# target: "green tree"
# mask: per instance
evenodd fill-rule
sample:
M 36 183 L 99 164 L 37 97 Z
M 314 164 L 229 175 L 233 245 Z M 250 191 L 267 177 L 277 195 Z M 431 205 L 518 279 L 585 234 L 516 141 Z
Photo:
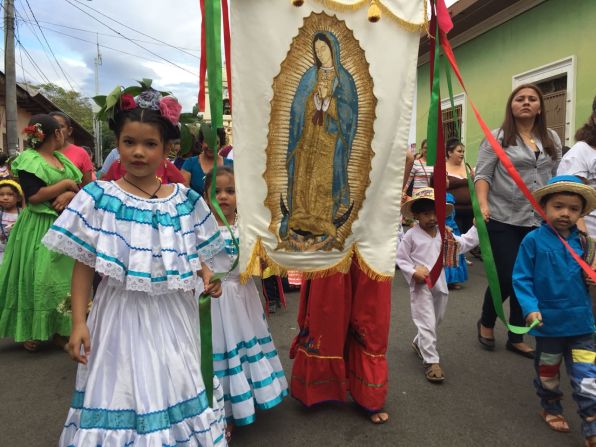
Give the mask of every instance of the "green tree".
M 90 98 L 84 96 L 80 93 L 72 90 L 68 91 L 58 85 L 51 83 L 46 83 L 35 86 L 45 96 L 52 101 L 52 102 L 76 121 L 84 128 L 91 133 L 93 133 L 93 119 L 92 102 Z

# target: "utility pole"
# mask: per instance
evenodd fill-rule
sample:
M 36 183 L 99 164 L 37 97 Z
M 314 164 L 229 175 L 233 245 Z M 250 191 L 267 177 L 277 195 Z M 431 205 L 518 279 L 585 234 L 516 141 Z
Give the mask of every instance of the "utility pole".
M 95 140 L 95 158 L 96 162 L 100 167 L 103 163 L 102 144 L 102 131 L 101 122 L 97 118 L 96 114 L 99 110 L 99 107 L 94 102 L 93 107 L 94 116 L 93 120 L 93 124 Z M 99 68 L 102 64 L 102 59 L 99 46 L 99 38 L 97 34 L 97 53 L 95 59 L 95 95 L 99 95 Z
M 5 149 L 9 155 L 15 154 L 19 148 L 19 143 L 17 125 L 17 105 L 16 82 L 15 53 L 15 47 L 14 32 L 15 28 L 14 17 L 14 0 L 4 0 L 4 7 L 5 13 L 4 18 L 5 40 L 4 44 L 5 52 L 5 106 L 7 145 Z

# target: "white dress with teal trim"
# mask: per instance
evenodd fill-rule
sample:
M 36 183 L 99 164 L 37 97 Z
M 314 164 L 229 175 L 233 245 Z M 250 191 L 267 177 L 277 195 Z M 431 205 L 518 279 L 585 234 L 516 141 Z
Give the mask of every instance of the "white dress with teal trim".
M 95 296 L 87 324 L 91 335 L 91 351 L 87 365 L 78 365 L 75 392 L 59 444 L 63 447 L 205 447 L 226 445 L 222 386 L 214 378 L 214 397 L 211 409 L 207 400 L 200 367 L 200 345 L 197 301 L 193 293 L 201 260 L 207 260 L 223 249 L 224 243 L 215 221 L 203 200 L 193 191 L 177 184 L 171 196 L 161 199 L 145 200 L 125 192 L 114 183 L 99 181 L 86 185 L 53 225 L 42 241 L 51 249 L 68 255 L 94 268 L 103 278 Z
M 238 266 L 222 282 L 223 293 L 220 298 L 212 300 L 212 320 L 214 371 L 224 390 L 225 410 L 227 421 L 236 425 L 248 425 L 255 421 L 255 409 L 269 409 L 279 404 L 288 394 L 288 384 L 269 330 L 258 291 L 252 279 L 246 284 L 241 284 Z M 237 254 L 229 232 L 225 227 L 220 227 L 227 248 L 208 262 L 213 271 L 226 272 L 230 269 Z M 200 278 L 196 296 L 204 289 Z

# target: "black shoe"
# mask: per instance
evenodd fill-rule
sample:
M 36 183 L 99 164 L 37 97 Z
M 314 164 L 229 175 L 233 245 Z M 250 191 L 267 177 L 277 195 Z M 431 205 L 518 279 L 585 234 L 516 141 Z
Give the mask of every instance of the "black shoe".
M 276 313 L 277 309 L 277 303 L 273 301 L 270 301 L 268 305 L 268 313 L 271 314 Z
M 493 338 L 482 337 L 480 330 L 481 328 L 481 320 L 477 320 L 477 332 L 478 340 L 482 347 L 487 350 L 492 351 L 495 349 L 495 339 Z
M 512 343 L 508 340 L 506 343 L 506 349 L 510 351 L 526 358 L 533 359 L 535 358 L 535 352 L 534 350 L 530 351 L 524 351 L 518 348 Z

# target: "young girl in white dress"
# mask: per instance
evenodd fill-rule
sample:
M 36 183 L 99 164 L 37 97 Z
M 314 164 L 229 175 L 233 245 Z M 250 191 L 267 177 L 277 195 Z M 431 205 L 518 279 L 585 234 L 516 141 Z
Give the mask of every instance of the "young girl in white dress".
M 224 391 L 225 413 L 229 431 L 235 426 L 249 425 L 255 421 L 256 409 L 269 409 L 279 404 L 288 394 L 288 385 L 269 330 L 257 288 L 252 280 L 245 284 L 240 283 L 239 269 L 237 267 L 222 280 L 222 297 L 212 301 L 212 320 L 214 372 L 220 381 Z M 229 167 L 218 167 L 216 179 L 216 196 L 225 217 L 230 224 L 236 239 L 239 234 L 234 224 L 236 217 L 236 200 L 233 170 Z M 205 197 L 214 213 L 225 241 L 225 249 L 207 263 L 213 272 L 228 272 L 239 254 L 230 233 L 214 210 L 209 198 L 212 181 L 212 174 L 207 174 L 205 181 Z M 200 280 L 196 292 L 197 296 L 203 291 L 203 284 Z
M 121 162 L 126 166 L 127 175 L 114 182 L 95 181 L 89 184 L 77 195 L 45 236 L 43 242 L 52 249 L 76 259 L 72 281 L 72 332 L 68 346 L 71 357 L 80 363 L 72 402 L 59 444 L 63 447 L 165 447 L 226 446 L 222 386 L 214 379 L 214 400 L 208 401 L 200 366 L 201 361 L 197 302 L 193 294 L 197 275 L 202 276 L 212 297 L 221 294 L 221 283 L 210 281 L 212 274 L 205 262 L 224 248 L 224 243 L 216 223 L 203 199 L 196 192 L 177 184 L 163 186 L 155 174 L 166 155 L 166 143 L 179 134 L 177 126 L 180 108 L 177 101 L 143 85 L 137 98 L 123 95 L 116 102 L 109 124 L 116 135 Z M 94 272 L 103 275 L 88 320 L 86 314 Z

